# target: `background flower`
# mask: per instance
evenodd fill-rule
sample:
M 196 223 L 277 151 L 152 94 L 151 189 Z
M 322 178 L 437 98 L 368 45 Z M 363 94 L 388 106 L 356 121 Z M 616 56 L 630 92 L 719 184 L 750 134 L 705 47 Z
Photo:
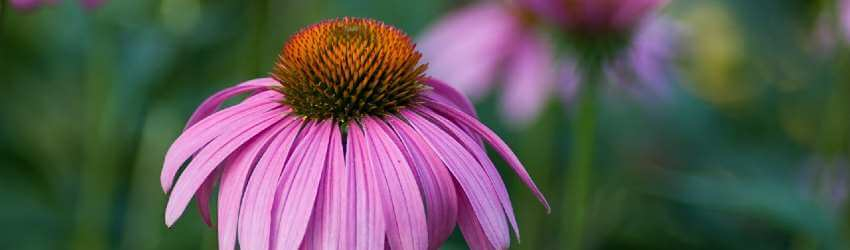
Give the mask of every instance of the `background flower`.
M 448 15 L 433 25 L 421 36 L 418 44 L 424 56 L 424 60 L 431 64 L 428 73 L 436 78 L 445 80 L 474 99 L 480 99 L 500 85 L 504 87 L 501 91 L 500 104 L 507 121 L 514 125 L 523 126 L 537 117 L 549 93 L 553 89 L 554 73 L 553 51 L 548 37 L 539 35 L 529 21 L 523 19 L 523 10 L 516 6 L 485 1 L 459 10 Z

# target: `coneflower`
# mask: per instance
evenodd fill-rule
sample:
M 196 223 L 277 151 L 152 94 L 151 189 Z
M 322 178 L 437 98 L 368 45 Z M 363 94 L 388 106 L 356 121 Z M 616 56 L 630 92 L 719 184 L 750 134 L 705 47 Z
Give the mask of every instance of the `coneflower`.
M 604 62 L 605 80 L 649 103 L 669 96 L 673 77 L 673 62 L 677 53 L 680 29 L 671 19 L 650 16 L 663 1 L 651 0 L 518 0 L 512 4 L 482 1 L 463 8 L 438 20 L 420 38 L 420 47 L 425 59 L 434 64 L 427 73 L 452 85 L 475 100 L 480 99 L 493 90 L 499 88 L 501 112 L 508 124 L 521 129 L 535 120 L 551 94 L 559 90 L 567 104 L 574 101 L 579 83 L 586 73 L 578 71 L 576 65 L 581 53 L 589 50 L 581 47 L 570 53 L 558 53 L 554 48 L 570 46 L 554 46 L 552 37 L 592 38 L 587 41 L 576 39 L 569 44 L 579 41 L 589 44 L 612 43 L 598 38 L 615 37 L 621 47 Z M 540 32 L 552 27 L 559 32 Z
M 208 98 L 189 119 L 187 127 L 167 151 L 161 177 L 163 189 L 170 193 L 165 216 L 167 226 L 172 226 L 195 196 L 205 221 L 210 222 L 208 203 L 214 184 L 218 183 L 218 235 L 220 249 L 233 249 L 237 240 L 241 249 L 436 249 L 458 226 L 472 249 L 506 249 L 510 244 L 510 226 L 518 234 L 509 196 L 497 170 L 487 155 L 481 139 L 493 147 L 548 209 L 548 205 L 517 158 L 503 141 L 475 118 L 473 108 L 465 97 L 441 82 L 424 76 L 427 65 L 420 63 L 420 54 L 407 36 L 398 29 L 370 19 L 343 18 L 323 22 L 307 27 L 290 38 L 284 46 L 270 78 L 252 80 L 224 90 Z M 218 110 L 223 101 L 243 93 L 250 94 L 246 99 L 233 106 Z M 189 162 L 172 188 L 176 173 L 190 157 Z
M 482 98 L 494 88 L 501 87 L 500 105 L 501 113 L 509 124 L 519 128 L 524 127 L 534 120 L 540 112 L 549 96 L 556 88 L 558 66 L 553 55 L 556 54 L 548 36 L 544 35 L 537 31 L 540 27 L 531 11 L 523 6 L 489 1 L 482 1 L 456 11 L 435 22 L 421 37 L 419 44 L 425 59 L 433 64 L 426 73 L 432 76 L 444 80 L 474 100 Z

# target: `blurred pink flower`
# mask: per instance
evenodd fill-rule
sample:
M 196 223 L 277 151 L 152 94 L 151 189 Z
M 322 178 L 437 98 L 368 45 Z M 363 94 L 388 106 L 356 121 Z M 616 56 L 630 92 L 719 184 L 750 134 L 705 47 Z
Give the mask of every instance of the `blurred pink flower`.
M 521 127 L 534 120 L 553 91 L 559 91 L 564 99 L 571 100 L 581 77 L 577 69 L 575 59 L 567 55 L 556 59 L 551 39 L 536 30 L 542 27 L 537 23 L 541 18 L 522 6 L 483 2 L 459 10 L 440 20 L 426 31 L 420 39 L 418 45 L 424 56 L 424 60 L 431 64 L 428 73 L 436 78 L 445 80 L 474 99 L 479 99 L 501 83 L 500 100 L 501 112 L 510 124 Z M 627 17 L 608 18 L 625 25 L 627 19 L 631 25 L 635 25 L 631 42 L 617 57 L 611 59 L 606 65 L 608 80 L 649 99 L 666 96 L 669 92 L 671 66 L 677 51 L 680 30 L 672 20 L 653 17 L 640 22 L 631 15 Z M 622 16 L 649 5 L 646 0 L 627 4 L 632 7 L 608 10 Z M 543 8 L 542 3 L 554 4 L 547 1 L 529 0 L 528 5 L 544 10 L 555 10 L 554 6 Z M 603 5 L 589 3 L 595 12 L 600 12 Z M 657 5 L 664 1 L 652 1 Z
M 255 79 L 221 91 L 205 100 L 190 118 L 186 128 L 166 153 L 161 178 L 163 190 L 170 193 L 165 215 L 167 225 L 172 226 L 195 196 L 205 222 L 210 223 L 209 199 L 214 185 L 219 181 L 218 204 L 219 249 L 231 250 L 239 242 L 240 249 L 437 249 L 458 226 L 472 249 L 507 249 L 510 241 L 510 228 L 518 231 L 511 203 L 505 185 L 480 140 L 487 142 L 500 154 L 547 208 L 547 203 L 513 152 L 497 135 L 478 121 L 468 100 L 457 91 L 438 81 L 422 76 L 424 66 L 419 63 L 420 55 L 405 34 L 375 20 L 344 18 L 320 23 L 304 29 L 289 39 L 280 55 L 271 78 Z M 247 93 L 246 99 L 232 106 L 218 110 L 227 99 Z M 188 160 L 187 165 L 174 184 L 175 177 Z
M 536 12 L 544 16 L 565 28 L 575 32 L 590 32 L 594 33 L 605 32 L 624 32 L 636 27 L 648 16 L 660 7 L 666 4 L 667 0 L 520 0 Z
M 527 20 L 523 20 L 519 10 L 508 5 L 491 2 L 483 2 L 460 10 L 449 15 L 439 21 L 427 30 L 419 40 L 418 45 L 425 61 L 430 64 L 428 74 L 449 83 L 474 99 L 480 98 L 493 88 L 498 77 L 504 78 L 501 100 L 501 108 L 507 119 L 512 125 L 524 125 L 536 117 L 548 96 L 554 88 L 556 70 L 551 45 L 548 38 L 537 33 Z

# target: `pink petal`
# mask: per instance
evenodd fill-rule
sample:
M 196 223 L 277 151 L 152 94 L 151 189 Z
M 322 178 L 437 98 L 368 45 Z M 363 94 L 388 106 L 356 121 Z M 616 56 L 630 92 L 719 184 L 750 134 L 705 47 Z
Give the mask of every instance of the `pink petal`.
M 229 159 L 222 170 L 219 194 L 218 211 L 218 237 L 220 250 L 230 250 L 234 249 L 239 210 L 242 199 L 243 193 L 248 176 L 253 169 L 260 155 L 264 153 L 271 140 L 275 139 L 285 128 L 293 123 L 295 119 L 289 119 L 278 123 L 254 138 L 251 142 L 246 143 L 246 147 L 240 150 Z
M 488 250 L 497 249 L 487 238 L 487 236 L 483 230 L 478 218 L 475 213 L 467 197 L 461 194 L 458 197 L 458 204 L 460 205 L 458 213 L 458 223 L 462 234 L 469 248 L 473 250 Z M 505 249 L 508 247 L 504 247 L 500 249 Z
M 305 134 L 304 141 L 310 140 L 310 144 L 304 143 L 297 146 L 291 157 L 287 162 L 280 180 L 275 198 L 276 207 L 279 211 L 273 209 L 271 242 L 275 249 L 296 249 L 302 242 L 312 213 L 325 164 L 326 157 L 331 140 L 331 133 L 336 126 L 335 121 L 331 120 L 326 120 L 321 122 Z
M 501 3 L 481 3 L 461 10 L 446 17 L 425 32 L 418 44 L 419 51 L 423 53 L 423 61 L 429 63 L 428 75 L 452 84 L 463 92 L 475 98 L 480 98 L 491 85 L 498 66 L 508 52 L 516 32 L 519 28 L 518 19 Z
M 214 185 L 219 178 L 218 169 L 216 171 L 208 176 L 196 193 L 195 197 L 200 214 L 205 224 L 211 228 L 212 224 L 210 212 L 209 201 Z
M 474 118 L 469 116 L 464 113 L 443 104 L 430 101 L 428 107 L 447 117 L 451 120 L 464 126 L 472 129 L 478 133 L 482 137 L 500 154 L 513 169 L 527 187 L 529 187 L 546 209 L 547 213 L 551 211 L 550 206 L 543 195 L 536 186 L 519 160 L 506 144 L 493 132 Z
M 481 167 L 474 157 L 468 152 L 453 138 L 440 128 L 431 122 L 426 120 L 417 114 L 408 110 L 404 110 L 400 112 L 426 141 L 431 148 L 435 151 L 455 178 L 470 202 L 476 217 L 480 220 L 484 233 L 492 244 L 502 249 L 507 248 L 510 240 L 509 230 L 502 207 L 486 173 L 480 171 Z
M 251 102 L 246 101 L 232 107 L 227 108 L 208 117 L 187 129 L 174 141 L 166 154 L 161 175 L 161 184 L 165 193 L 171 189 L 174 177 L 181 166 L 192 155 L 218 136 L 229 131 L 231 124 L 235 123 L 249 116 L 268 111 L 273 108 L 280 107 L 280 104 L 269 101 L 258 101 Z
M 347 216 L 354 216 L 350 213 L 354 210 L 355 198 L 353 192 L 354 179 L 355 175 L 354 168 L 346 165 L 341 133 L 338 126 L 334 126 L 331 136 L 329 153 L 327 159 L 327 164 L 320 188 L 316 203 L 316 211 L 313 215 L 308 236 L 310 240 L 306 239 L 302 248 L 307 249 L 342 249 L 351 248 L 354 244 L 354 234 L 356 230 L 356 224 Z
M 347 151 L 346 159 L 347 167 L 353 170 L 355 174 L 354 185 L 355 205 L 352 211 L 354 213 L 349 213 L 349 223 L 353 222 L 356 226 L 355 235 L 356 233 L 354 249 L 364 250 L 381 249 L 385 248 L 384 242 L 386 229 L 386 225 L 379 188 L 377 182 L 376 176 L 372 170 L 370 151 L 369 147 L 361 129 L 356 123 L 350 123 L 348 130 Z
M 424 81 L 426 85 L 430 86 L 432 89 L 431 91 L 424 93 L 428 96 L 437 99 L 443 100 L 447 103 L 452 105 L 464 112 L 472 116 L 476 116 L 476 113 L 474 107 L 469 99 L 465 96 L 452 87 L 438 80 L 431 78 L 426 78 Z
M 509 123 L 516 126 L 523 127 L 536 118 L 546 101 L 554 80 L 554 68 L 551 48 L 545 40 L 532 36 L 527 36 L 519 45 L 510 65 L 507 70 L 504 91 L 501 102 L 502 113 L 508 118 Z
M 440 126 L 445 131 L 464 146 L 467 151 L 473 155 L 483 168 L 483 171 L 488 175 L 491 188 L 495 191 L 513 229 L 516 236 L 519 240 L 519 231 L 514 213 L 508 193 L 504 183 L 498 171 L 490 160 L 485 151 L 484 147 L 458 126 L 444 118 L 428 110 L 418 110 L 431 119 L 431 121 Z
M 455 227 L 457 219 L 457 200 L 456 191 L 451 175 L 437 155 L 419 135 L 406 123 L 394 117 L 387 118 L 391 126 L 396 132 L 401 140 L 396 142 L 397 146 L 404 151 L 414 171 L 415 176 L 422 190 L 426 202 L 429 243 L 429 249 L 438 249 L 451 234 Z
M 298 144 L 295 140 L 302 130 L 306 131 L 313 124 L 297 118 L 296 122 L 286 128 L 278 137 L 273 140 L 266 151 L 261 157 L 252 173 L 243 196 L 239 217 L 238 238 L 241 249 L 269 249 L 271 220 L 275 192 L 285 163 L 289 157 L 293 148 Z
M 225 101 L 237 95 L 256 91 L 266 89 L 271 86 L 278 85 L 277 81 L 271 78 L 260 78 L 254 80 L 248 81 L 232 87 L 223 90 L 207 98 L 194 112 L 187 123 L 186 128 L 187 128 L 217 111 L 221 104 Z
M 382 197 L 383 206 L 387 221 L 387 235 L 391 249 L 428 249 L 427 225 L 424 207 L 416 180 L 408 163 L 401 151 L 386 132 L 390 129 L 381 121 L 371 118 L 366 118 L 362 126 L 367 140 L 367 144 L 371 144 L 372 163 L 370 167 L 374 168 Z
M 264 113 L 251 115 L 233 125 L 229 132 L 214 140 L 197 154 L 181 175 L 176 184 L 174 189 L 169 198 L 165 214 L 167 226 L 171 226 L 182 213 L 190 200 L 203 182 L 218 165 L 234 151 L 257 134 L 269 127 L 283 118 L 280 114 L 280 109 L 273 109 Z

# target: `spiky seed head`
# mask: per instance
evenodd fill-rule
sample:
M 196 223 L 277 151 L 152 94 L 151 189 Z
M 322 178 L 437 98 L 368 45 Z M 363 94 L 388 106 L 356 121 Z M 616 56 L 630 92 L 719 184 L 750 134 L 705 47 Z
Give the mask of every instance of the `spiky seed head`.
M 370 19 L 345 17 L 338 19 L 323 21 L 303 29 L 291 37 L 284 46 L 271 75 L 282 84 L 278 90 L 285 95 L 283 102 L 291 107 L 296 114 L 309 118 L 320 119 L 333 119 L 343 122 L 369 115 L 378 116 L 393 113 L 402 107 L 414 104 L 418 95 L 426 87 L 422 82 L 427 65 L 419 63 L 421 56 L 408 36 L 398 29 L 375 20 Z

